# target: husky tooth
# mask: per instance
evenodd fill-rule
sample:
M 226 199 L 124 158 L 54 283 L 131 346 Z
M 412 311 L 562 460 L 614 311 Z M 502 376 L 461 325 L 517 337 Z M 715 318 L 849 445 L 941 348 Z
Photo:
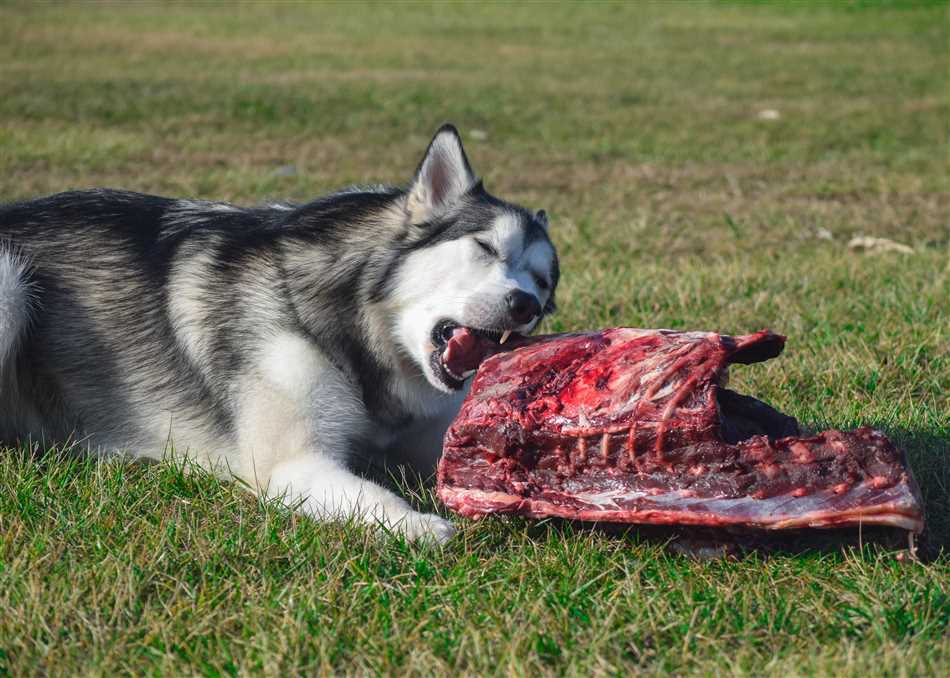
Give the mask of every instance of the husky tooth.
M 420 538 L 446 540 L 454 530 L 447 520 L 413 511 L 402 498 L 350 469 L 409 461 L 425 474 L 441 454 L 441 437 L 459 407 L 468 373 L 457 377 L 442 365 L 437 329 L 448 325 L 483 329 L 500 336 L 533 331 L 541 317 L 519 325 L 512 318 L 505 298 L 517 289 L 535 296 L 546 314 L 552 311 L 559 267 L 545 216 L 490 196 L 471 168 L 456 130 L 447 124 L 435 134 L 407 189 L 379 186 L 349 188 L 298 206 L 279 203 L 250 208 L 219 202 L 174 199 L 106 189 L 70 192 L 0 207 L 0 440 L 79 440 L 93 452 L 159 458 L 168 453 L 187 456 L 222 475 L 236 475 L 261 494 L 284 497 L 313 518 L 357 517 Z

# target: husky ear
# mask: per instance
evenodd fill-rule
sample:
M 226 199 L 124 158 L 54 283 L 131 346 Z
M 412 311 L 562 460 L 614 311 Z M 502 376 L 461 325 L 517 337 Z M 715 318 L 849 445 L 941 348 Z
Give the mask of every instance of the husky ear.
M 444 212 L 454 204 L 478 182 L 468 162 L 457 129 L 449 123 L 439 129 L 430 143 L 425 155 L 416 171 L 415 176 L 409 189 L 407 207 L 411 223 L 423 223 Z

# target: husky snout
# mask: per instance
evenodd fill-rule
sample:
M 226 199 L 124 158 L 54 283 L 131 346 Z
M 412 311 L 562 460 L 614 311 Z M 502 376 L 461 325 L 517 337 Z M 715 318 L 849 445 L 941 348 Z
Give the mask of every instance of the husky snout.
M 536 318 L 541 315 L 541 305 L 538 299 L 534 295 L 519 289 L 515 289 L 508 293 L 506 297 L 506 302 L 509 314 L 516 325 L 527 325 Z

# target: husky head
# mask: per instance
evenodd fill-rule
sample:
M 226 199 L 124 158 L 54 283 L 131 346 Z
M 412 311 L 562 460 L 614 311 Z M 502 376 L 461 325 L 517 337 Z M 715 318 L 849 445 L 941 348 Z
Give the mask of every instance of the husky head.
M 500 349 L 498 345 L 512 335 L 531 333 L 544 315 L 555 311 L 554 294 L 559 275 L 556 251 L 548 235 L 548 219 L 543 211 L 534 212 L 491 196 L 472 171 L 455 128 L 446 124 L 435 134 L 404 198 L 408 228 L 403 245 L 404 256 L 395 280 L 394 297 L 400 301 L 395 328 L 402 348 L 420 368 L 431 385 L 444 392 L 458 391 L 484 358 Z

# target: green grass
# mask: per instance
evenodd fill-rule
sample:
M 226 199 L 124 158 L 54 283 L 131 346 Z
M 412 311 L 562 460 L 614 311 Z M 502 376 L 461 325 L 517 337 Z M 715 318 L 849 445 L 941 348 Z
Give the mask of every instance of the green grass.
M 671 553 L 657 540 L 519 520 L 457 521 L 461 535 L 442 551 L 408 544 L 351 526 L 313 524 L 227 483 L 171 465 L 103 464 L 68 456 L 10 450 L 0 454 L 0 674 L 298 674 L 302 672 L 617 675 L 626 673 L 904 675 L 948 673 L 950 662 L 950 209 L 948 12 L 943 3 L 855 2 L 832 5 L 731 4 L 415 5 L 0 5 L 0 201 L 95 185 L 254 203 L 271 198 L 304 199 L 351 182 L 405 182 L 432 132 L 446 119 L 461 127 L 474 165 L 498 195 L 549 210 L 562 261 L 561 311 L 546 328 L 559 330 L 623 324 L 748 332 L 768 325 L 791 336 L 785 355 L 769 364 L 735 370 L 733 382 L 815 427 L 878 425 L 906 449 L 925 495 L 932 561 L 907 564 L 879 546 L 701 562 Z M 913 246 L 914 254 L 857 254 L 846 247 L 855 234 L 887 237 Z M 764 108 L 780 111 L 777 121 L 758 118 Z M 294 164 L 295 176 L 274 172 Z M 418 501 L 437 509 L 425 491 Z

